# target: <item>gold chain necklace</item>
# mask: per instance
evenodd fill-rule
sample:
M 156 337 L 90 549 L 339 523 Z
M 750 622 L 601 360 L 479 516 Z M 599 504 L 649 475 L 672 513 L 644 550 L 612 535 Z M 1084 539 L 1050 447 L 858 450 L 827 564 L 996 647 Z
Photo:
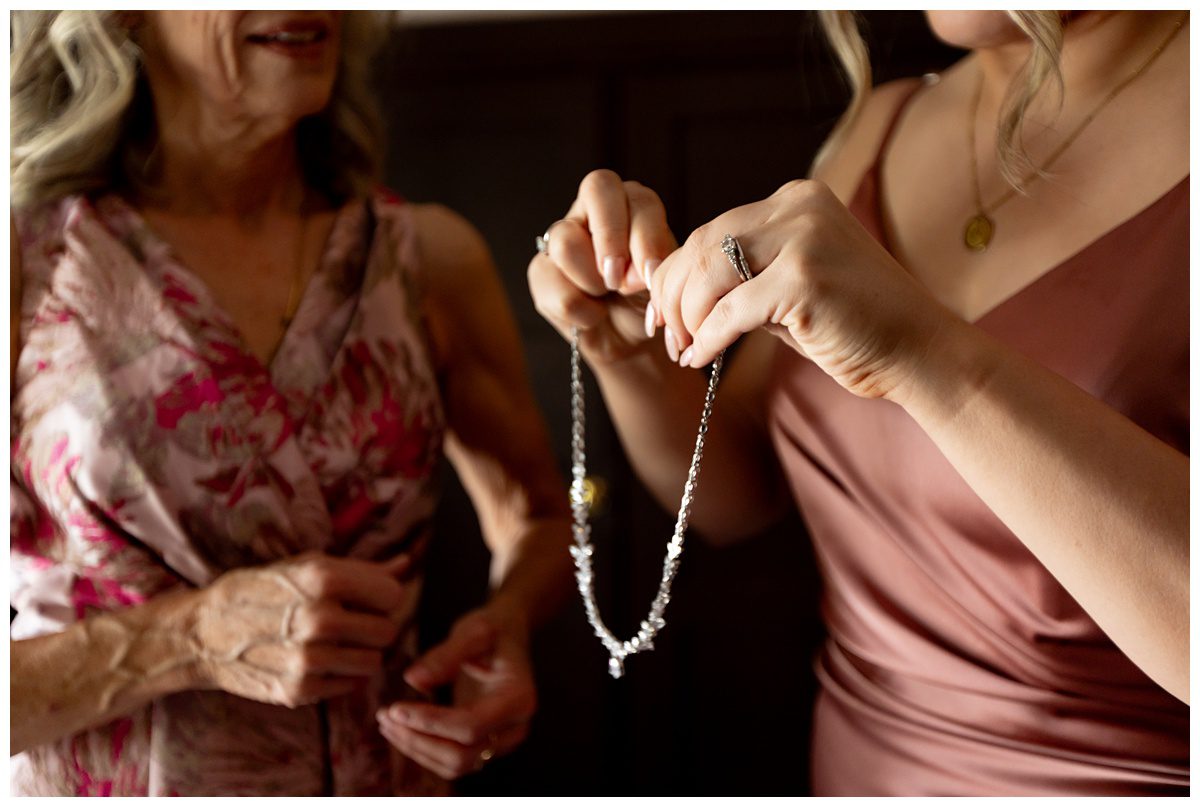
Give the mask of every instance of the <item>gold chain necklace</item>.
M 975 127 L 982 93 L 983 77 L 980 73 L 971 107 L 968 129 L 970 158 L 976 213 L 969 218 L 964 229 L 964 243 L 971 251 L 980 252 L 986 250 L 994 235 L 995 227 L 991 215 L 1017 193 L 1017 187 L 1011 187 L 995 201 L 987 205 L 983 203 L 977 163 Z M 1049 169 L 1109 102 L 1150 67 L 1180 31 L 1188 16 L 1186 11 L 1167 36 L 1142 64 L 1131 74 L 1112 88 L 1106 95 L 1050 155 L 1041 166 L 1023 178 L 1020 187 L 1025 187 Z
M 290 282 L 288 297 L 284 313 L 281 319 L 282 326 L 285 331 L 290 325 L 296 313 L 299 303 L 299 293 L 300 281 L 303 274 L 305 247 L 308 219 L 302 202 L 299 215 L 300 217 L 299 232 L 294 259 L 293 274 Z

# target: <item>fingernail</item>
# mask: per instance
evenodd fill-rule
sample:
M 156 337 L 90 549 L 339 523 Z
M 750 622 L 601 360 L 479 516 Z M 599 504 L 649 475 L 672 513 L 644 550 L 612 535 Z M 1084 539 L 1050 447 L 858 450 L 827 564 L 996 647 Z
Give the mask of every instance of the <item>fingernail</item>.
M 672 330 L 669 326 L 664 328 L 664 341 L 668 355 L 672 362 L 677 362 L 679 358 L 679 350 L 677 341 Z
M 679 363 L 681 367 L 687 367 L 691 365 L 691 360 L 694 354 L 694 346 L 688 346 L 683 352 L 679 359 Z
M 409 721 L 411 714 L 409 710 L 399 706 L 392 706 L 389 711 L 392 719 L 398 722 L 405 723 Z
M 649 259 L 644 262 L 643 268 L 644 280 L 647 289 L 649 289 L 651 285 L 652 273 L 661 265 L 662 261 L 657 259 Z
M 645 322 L 645 329 L 647 338 L 653 337 L 656 329 L 656 312 L 652 303 L 648 303 L 646 307 Z
M 617 256 L 607 256 L 603 262 L 603 276 L 606 287 L 611 291 L 615 291 L 619 289 L 622 277 L 625 267 L 625 259 Z

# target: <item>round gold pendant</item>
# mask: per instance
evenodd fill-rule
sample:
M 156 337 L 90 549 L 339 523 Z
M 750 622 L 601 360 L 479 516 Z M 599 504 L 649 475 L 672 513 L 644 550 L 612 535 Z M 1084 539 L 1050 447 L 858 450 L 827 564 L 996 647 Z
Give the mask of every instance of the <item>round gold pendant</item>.
M 992 222 L 986 215 L 980 213 L 970 218 L 966 225 L 964 233 L 964 243 L 971 250 L 978 252 L 985 251 L 993 236 L 994 226 Z

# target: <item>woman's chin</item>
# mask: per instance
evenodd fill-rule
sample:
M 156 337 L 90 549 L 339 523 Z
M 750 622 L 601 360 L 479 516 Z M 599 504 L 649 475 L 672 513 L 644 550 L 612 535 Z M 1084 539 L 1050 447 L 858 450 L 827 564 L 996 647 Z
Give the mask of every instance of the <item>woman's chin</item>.
M 948 45 L 965 49 L 972 49 L 995 47 L 1023 41 L 1026 37 L 1004 10 L 972 10 L 968 11 L 928 10 L 924 13 L 928 23 L 935 36 Z

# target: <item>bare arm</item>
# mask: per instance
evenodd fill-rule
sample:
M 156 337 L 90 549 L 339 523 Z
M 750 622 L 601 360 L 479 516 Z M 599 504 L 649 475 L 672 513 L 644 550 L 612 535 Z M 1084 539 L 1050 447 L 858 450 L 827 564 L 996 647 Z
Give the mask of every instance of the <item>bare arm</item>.
M 189 592 L 162 596 L 145 605 L 87 619 L 61 632 L 31 639 L 11 642 L 10 733 L 12 754 L 100 725 L 135 710 L 158 697 L 197 686 L 199 678 L 193 646 L 184 638 L 192 634 L 188 626 L 195 593 Z
M 764 385 L 776 340 L 764 331 L 748 335 L 726 368 L 720 381 L 706 438 L 705 451 L 690 522 L 693 530 L 711 544 L 724 544 L 755 535 L 783 516 L 788 500 L 768 436 L 765 418 Z M 673 364 L 661 348 L 615 363 L 592 366 L 623 447 L 638 476 L 668 513 L 678 510 L 694 448 L 707 382 L 705 374 Z
M 440 374 L 448 423 L 447 452 L 478 514 L 484 539 L 492 552 L 492 594 L 483 606 L 460 617 L 444 640 L 415 661 L 405 673 L 407 683 L 426 694 L 442 685 L 454 685 L 451 705 L 409 702 L 394 704 L 378 713 L 381 733 L 405 755 L 450 780 L 477 769 L 494 754 L 506 754 L 524 740 L 537 700 L 529 656 L 530 631 L 556 610 L 571 584 L 570 521 L 565 485 L 557 472 L 545 429 L 529 386 L 516 328 L 487 248 L 479 234 L 463 218 L 440 206 L 421 206 L 416 210 L 428 322 Z
M 232 571 L 205 588 L 170 591 L 134 607 L 88 617 L 58 633 L 10 642 L 11 667 L 10 712 L 11 754 L 107 723 L 167 694 L 194 689 L 219 689 L 262 702 L 294 706 L 352 692 L 381 669 L 381 650 L 394 641 L 400 626 L 389 616 L 406 599 L 401 578 L 412 562 L 404 555 L 382 564 L 308 554 L 266 566 Z
M 570 586 L 569 528 L 570 518 L 565 485 L 556 467 L 546 430 L 529 384 L 518 333 L 486 245 L 474 228 L 455 214 L 438 206 L 422 206 L 418 213 L 431 316 L 430 326 L 443 375 L 443 392 L 449 427 L 447 453 L 476 508 L 485 540 L 493 554 L 493 593 L 489 607 L 527 625 L 536 625 L 552 613 Z
M 905 386 L 900 400 L 973 489 L 1061 583 L 1123 652 L 1160 685 L 1185 702 L 1189 702 L 1189 459 L 1056 374 L 997 343 L 977 329 L 957 322 L 942 332 L 917 381 Z

